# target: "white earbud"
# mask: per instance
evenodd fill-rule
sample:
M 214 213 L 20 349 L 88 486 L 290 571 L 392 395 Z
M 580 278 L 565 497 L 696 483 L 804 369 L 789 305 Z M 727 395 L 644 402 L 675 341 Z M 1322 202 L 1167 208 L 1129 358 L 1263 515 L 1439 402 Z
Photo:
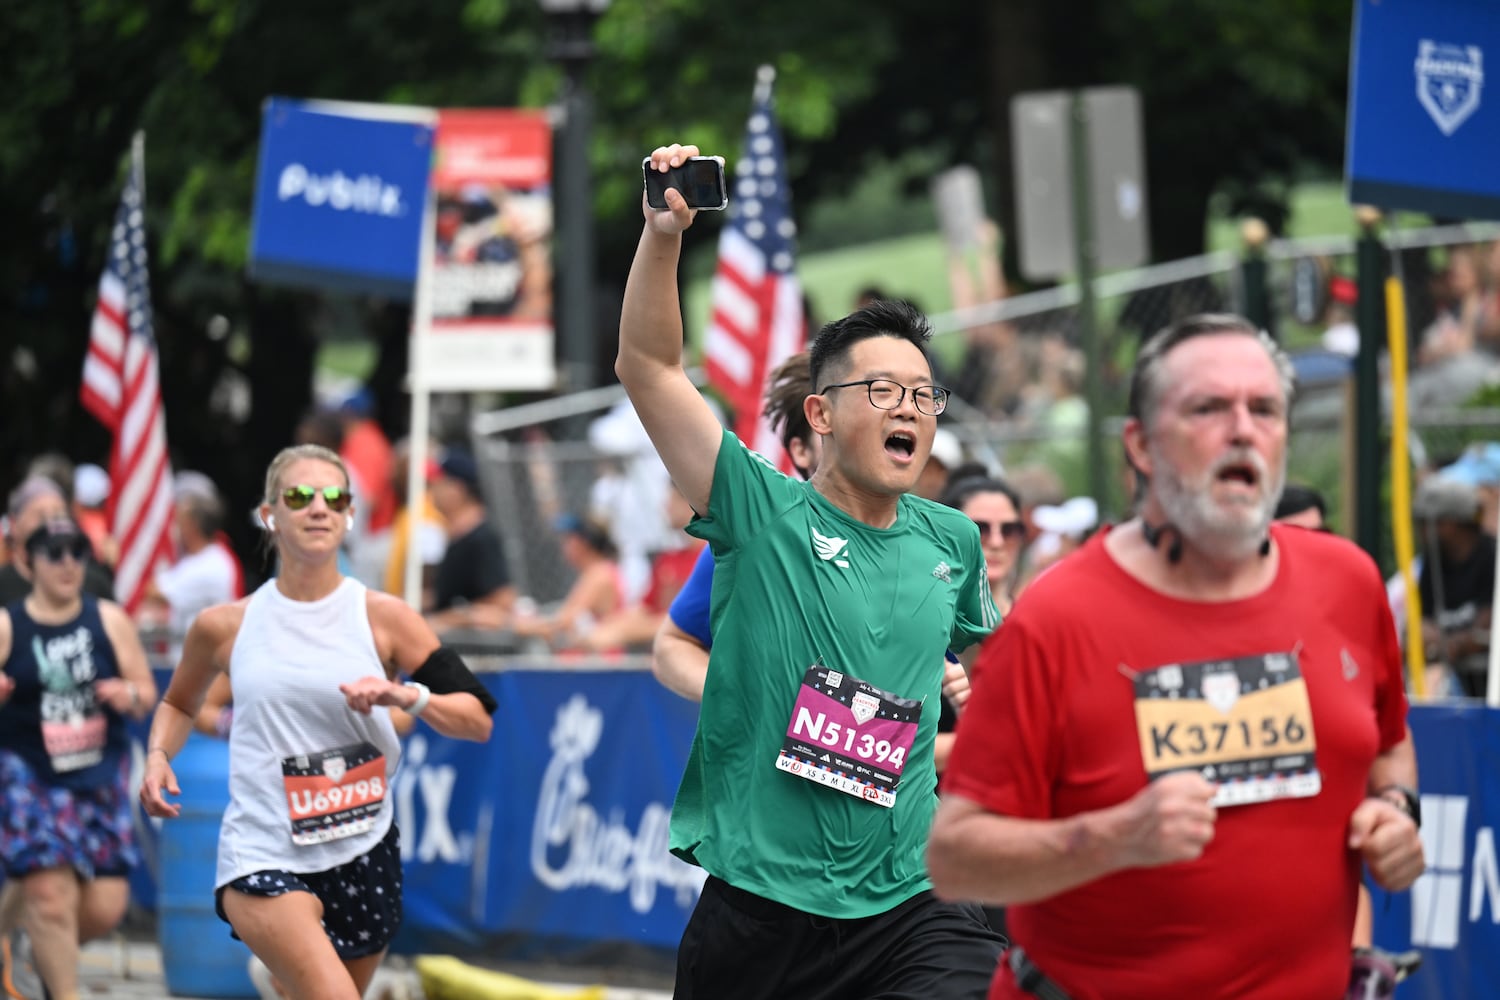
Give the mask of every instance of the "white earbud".
M 354 527 L 354 518 L 350 515 L 346 515 L 346 530 L 352 531 Z
M 275 520 L 274 515 L 267 515 L 265 519 L 266 530 L 274 532 L 275 530 Z

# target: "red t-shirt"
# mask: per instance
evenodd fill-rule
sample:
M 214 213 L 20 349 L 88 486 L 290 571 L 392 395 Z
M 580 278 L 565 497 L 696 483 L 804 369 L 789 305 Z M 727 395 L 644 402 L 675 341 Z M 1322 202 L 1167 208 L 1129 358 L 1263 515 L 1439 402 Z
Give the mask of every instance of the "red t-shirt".
M 657 555 L 652 564 L 650 585 L 641 603 L 652 612 L 666 614 L 675 598 L 690 575 L 704 543 L 696 539 L 694 544 L 684 548 L 664 551 Z
M 962 717 L 943 787 L 998 814 L 1022 818 L 1060 818 L 1121 804 L 1147 782 L 1142 734 L 1137 725 L 1136 676 L 1162 666 L 1234 659 L 1294 651 L 1306 687 L 1322 787 L 1316 796 L 1220 807 L 1213 839 L 1197 862 L 1121 871 L 1038 903 L 1009 907 L 1007 921 L 1014 941 L 1076 1000 L 1183 997 L 1288 998 L 1341 996 L 1347 986 L 1360 857 L 1346 848 L 1348 818 L 1364 796 L 1372 759 L 1406 737 L 1406 702 L 1397 640 L 1378 569 L 1357 547 L 1334 536 L 1276 525 L 1271 529 L 1281 558 L 1274 585 L 1255 597 L 1227 603 L 1188 602 L 1161 595 L 1125 573 L 1104 550 L 1104 532 L 1031 584 L 975 666 L 974 693 Z M 991 999 L 1024 1000 L 1003 962 L 989 992 Z

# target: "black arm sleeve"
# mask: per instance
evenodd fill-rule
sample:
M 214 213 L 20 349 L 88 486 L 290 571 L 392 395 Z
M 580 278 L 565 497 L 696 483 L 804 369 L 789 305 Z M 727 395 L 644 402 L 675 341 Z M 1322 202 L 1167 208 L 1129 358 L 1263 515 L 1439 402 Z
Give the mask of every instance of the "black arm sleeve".
M 498 708 L 498 704 L 488 690 L 470 670 L 459 655 L 450 648 L 439 646 L 413 674 L 413 679 L 427 686 L 432 693 L 439 694 L 466 692 L 476 697 L 489 715 L 493 716 Z

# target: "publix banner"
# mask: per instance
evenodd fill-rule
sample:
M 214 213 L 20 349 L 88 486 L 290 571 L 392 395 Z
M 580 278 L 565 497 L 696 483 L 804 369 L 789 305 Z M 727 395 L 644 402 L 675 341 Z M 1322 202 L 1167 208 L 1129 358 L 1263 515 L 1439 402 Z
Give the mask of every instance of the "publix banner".
M 510 671 L 482 676 L 502 707 L 491 741 L 483 745 L 441 738 L 421 723 L 408 739 L 404 764 L 393 788 L 406 874 L 405 922 L 395 950 L 502 951 L 507 942 L 522 942 L 529 953 L 567 953 L 585 945 L 626 944 L 674 950 L 706 876 L 702 870 L 679 861 L 668 852 L 670 810 L 696 723 L 696 707 L 665 690 L 646 671 Z
M 439 113 L 432 184 L 436 200 L 432 259 L 430 324 L 419 339 L 425 382 L 430 390 L 536 390 L 553 388 L 555 379 L 552 303 L 552 139 L 550 126 L 542 112 L 511 110 L 444 110 Z
M 1488 219 L 1500 217 L 1500 80 L 1493 77 L 1495 60 L 1500 60 L 1500 16 L 1494 0 L 1355 0 L 1346 168 L 1350 201 L 1390 209 L 1406 209 L 1450 217 Z
M 1500 711 L 1475 703 L 1412 706 L 1409 723 L 1417 750 L 1422 802 L 1422 830 L 1427 869 L 1409 893 L 1391 894 L 1373 888 L 1376 943 L 1389 951 L 1422 950 L 1422 967 L 1397 992 L 1405 1000 L 1495 996 L 1500 979 L 1500 860 L 1497 856 L 1496 832 L 1500 827 Z
M 431 109 L 271 98 L 265 103 L 253 212 L 249 271 L 254 280 L 319 287 L 335 287 L 411 299 L 418 272 L 420 238 L 433 151 L 435 113 Z

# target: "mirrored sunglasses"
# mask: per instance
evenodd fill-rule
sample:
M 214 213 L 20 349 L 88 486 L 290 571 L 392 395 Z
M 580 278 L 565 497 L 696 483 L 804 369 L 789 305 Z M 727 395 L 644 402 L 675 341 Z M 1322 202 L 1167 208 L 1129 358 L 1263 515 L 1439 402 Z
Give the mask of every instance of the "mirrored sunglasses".
M 321 494 L 329 509 L 336 512 L 344 512 L 350 505 L 353 498 L 352 493 L 344 487 L 334 486 L 319 488 L 303 485 L 294 485 L 282 490 L 281 497 L 286 506 L 292 510 L 301 510 L 309 506 L 317 495 Z
M 979 530 L 982 538 L 988 537 L 997 530 L 1005 542 L 1023 539 L 1027 530 L 1023 521 L 1017 520 L 998 522 L 976 519 L 972 519 Z

